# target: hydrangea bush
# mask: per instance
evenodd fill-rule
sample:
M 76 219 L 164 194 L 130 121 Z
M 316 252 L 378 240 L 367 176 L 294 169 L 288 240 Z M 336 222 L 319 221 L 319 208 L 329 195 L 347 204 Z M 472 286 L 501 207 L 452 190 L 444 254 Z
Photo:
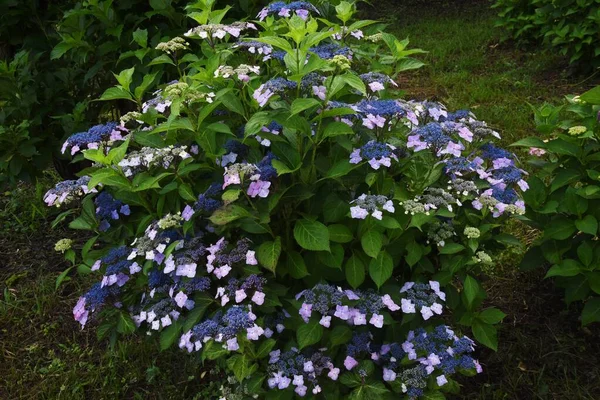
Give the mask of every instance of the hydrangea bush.
M 336 7 L 337 21 L 324 20 L 309 2 L 273 3 L 258 13 L 257 21 L 225 23 L 225 10 L 214 10 L 207 0 L 193 16 L 200 26 L 159 46 L 179 69 L 181 78 L 155 88 L 153 97 L 136 102 L 139 110 L 122 115 L 118 124 L 109 123 L 68 139 L 64 149 L 94 162 L 77 181 L 61 182 L 44 197 L 48 205 L 81 204 L 81 214 L 69 226 L 95 232 L 81 250 L 79 270 L 98 275 L 98 282 L 78 300 L 73 314 L 82 327 L 98 323 L 99 336 L 112 338 L 139 330 L 159 338 L 162 349 L 176 346 L 205 360 L 214 360 L 231 372 L 240 387 L 235 393 L 270 398 L 300 396 L 436 398 L 459 389 L 455 374 L 471 375 L 482 370 L 472 354 L 476 343 L 447 325 L 450 321 L 471 328 L 476 340 L 495 349 L 495 325 L 505 316 L 497 308 L 480 309 L 485 293 L 474 277 L 492 260 L 493 251 L 515 240 L 498 232 L 505 218 L 525 212 L 520 193 L 528 188 L 513 154 L 492 144 L 499 135 L 468 111 L 449 112 L 439 103 L 400 100 L 395 81 L 397 73 L 422 65 L 410 56 L 422 52 L 388 34 L 374 21 L 351 21 L 356 8 L 344 1 Z M 134 99 L 134 83 L 147 81 L 132 69 L 117 75 L 119 82 L 104 98 Z M 451 311 L 448 318 L 441 318 L 445 308 Z
M 536 172 L 536 176 L 530 179 L 531 190 L 525 196 L 530 206 L 522 220 L 542 232 L 527 252 L 521 265 L 522 269 L 528 270 L 544 266 L 548 267 L 546 278 L 552 278 L 558 286 L 565 289 L 565 303 L 584 302 L 581 319 L 583 326 L 600 320 L 600 247 L 597 238 L 600 215 L 596 206 L 600 198 L 600 161 L 598 143 L 600 132 L 599 114 L 600 110 L 600 86 L 578 96 L 569 96 L 565 105 L 557 107 L 546 105 L 536 111 L 536 124 L 540 132 L 547 135 L 544 140 L 534 137 L 521 140 L 514 145 L 529 147 L 530 163 Z

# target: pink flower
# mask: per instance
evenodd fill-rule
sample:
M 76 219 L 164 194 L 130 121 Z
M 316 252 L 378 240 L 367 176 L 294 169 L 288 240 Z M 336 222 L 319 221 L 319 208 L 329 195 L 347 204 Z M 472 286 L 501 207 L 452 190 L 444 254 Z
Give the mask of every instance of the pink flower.
M 369 323 L 378 328 L 382 328 L 383 326 L 384 320 L 383 315 L 373 314 L 373 315 L 370 320 Z
M 74 319 L 80 323 L 83 329 L 83 326 L 84 328 L 89 315 L 89 311 L 86 310 L 85 305 L 86 300 L 85 297 L 80 297 L 76 305 L 73 310 Z
M 329 374 L 328 372 L 328 377 L 333 380 L 337 380 L 340 372 L 340 369 L 338 368 L 331 368 Z
M 400 309 L 400 305 L 399 307 L 393 300 L 389 294 L 387 294 L 382 297 L 382 303 L 391 311 L 396 311 Z
M 262 198 L 266 198 L 267 197 L 269 193 L 269 189 L 271 185 L 271 182 L 267 181 L 260 181 L 260 180 L 255 182 L 251 182 L 247 191 L 248 195 L 253 198 L 257 196 L 257 195 Z
M 319 324 L 327 328 L 331 327 L 330 326 L 332 317 L 330 316 L 323 316 L 319 322 Z
M 255 252 L 256 251 L 249 250 L 246 254 L 246 264 L 251 265 L 257 265 L 258 263 L 256 259 Z
M 251 299 L 255 304 L 260 305 L 264 304 L 265 297 L 265 293 L 258 291 L 256 291 Z
M 374 82 L 369 83 L 369 88 L 374 92 L 378 91 L 383 90 L 385 89 L 384 85 L 379 82 L 374 81 Z
M 326 99 L 326 87 L 324 86 L 312 86 L 312 90 L 314 95 L 316 95 L 319 99 L 324 100 Z
M 358 206 L 355 206 L 350 208 L 351 213 L 351 217 L 355 219 L 365 219 L 368 215 L 368 211 Z
M 240 289 L 235 292 L 235 299 L 236 303 L 239 303 L 243 301 L 247 296 L 246 292 L 244 290 Z
M 312 314 L 312 304 L 309 304 L 303 303 L 300 310 L 299 309 L 299 314 L 303 319 L 307 324 Z
M 347 370 L 351 370 L 358 365 L 358 362 L 353 357 L 349 356 L 347 356 L 344 361 L 344 366 L 345 366 Z
M 547 153 L 546 152 L 544 149 L 533 147 L 532 146 L 529 150 L 529 154 L 533 156 L 540 157 Z
M 364 126 L 370 129 L 375 129 L 376 126 L 381 128 L 385 125 L 386 119 L 378 115 L 376 116 L 372 114 L 368 114 L 366 118 L 363 119 L 363 126 Z

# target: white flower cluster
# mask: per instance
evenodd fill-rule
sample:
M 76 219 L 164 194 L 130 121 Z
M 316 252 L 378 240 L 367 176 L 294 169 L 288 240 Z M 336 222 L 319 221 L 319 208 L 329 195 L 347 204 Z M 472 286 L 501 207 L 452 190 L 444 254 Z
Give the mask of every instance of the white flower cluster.
M 159 166 L 166 169 L 175 161 L 178 159 L 182 160 L 190 157 L 190 155 L 187 151 L 187 146 L 171 146 L 164 148 L 155 148 L 145 147 L 137 151 L 131 152 L 122 160 L 118 164 L 123 170 L 126 177 L 132 176 L 144 170 L 147 170 L 155 166 Z

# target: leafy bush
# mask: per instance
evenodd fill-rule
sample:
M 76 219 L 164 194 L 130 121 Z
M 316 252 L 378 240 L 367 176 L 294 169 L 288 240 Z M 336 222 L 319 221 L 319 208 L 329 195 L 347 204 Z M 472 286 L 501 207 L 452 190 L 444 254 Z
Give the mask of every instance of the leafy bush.
M 493 7 L 498 9 L 499 20 L 496 25 L 506 30 L 511 38 L 524 41 L 531 41 L 537 44 L 542 43 L 547 47 L 569 58 L 570 63 L 581 63 L 585 68 L 587 62 L 597 66 L 600 61 L 600 44 L 598 40 L 597 33 L 600 26 L 600 3 L 595 0 L 567 0 L 563 1 L 545 0 L 497 0 Z
M 30 180 L 38 176 L 54 157 L 55 165 L 64 178 L 82 168 L 60 161 L 57 144 L 71 134 L 83 130 L 90 121 L 98 123 L 136 109 L 125 101 L 108 105 L 94 101 L 114 79 L 113 73 L 126 68 L 135 67 L 141 70 L 149 65 L 165 62 L 156 46 L 163 37 L 171 37 L 184 33 L 192 20 L 185 12 L 188 2 L 180 1 L 95 1 L 70 2 L 8 1 L 0 4 L 0 18 L 2 25 L 0 32 L 0 76 L 0 141 L 3 146 L 0 152 L 0 181 Z M 175 66 L 161 69 L 162 79 L 168 81 L 178 76 Z M 256 6 L 254 1 L 240 1 L 241 6 L 251 8 Z M 188 10 L 195 10 L 192 2 Z
M 475 278 L 492 260 L 489 254 L 516 239 L 499 233 L 504 218 L 525 212 L 518 192 L 527 188 L 513 154 L 491 144 L 498 134 L 467 111 L 449 112 L 439 103 L 398 100 L 395 77 L 401 71 L 423 65 L 411 56 L 423 52 L 385 32 L 373 21 L 350 22 L 356 10 L 351 2 L 338 3 L 336 22 L 320 18 L 309 2 L 273 3 L 259 13 L 257 22 L 221 23 L 227 10 L 213 10 L 212 2 L 198 2 L 195 18 L 200 25 L 159 45 L 165 64 L 124 70 L 117 75 L 118 85 L 103 92 L 102 101 L 126 100 L 138 109 L 121 116 L 121 124 L 109 123 L 69 137 L 62 149 L 95 163 L 76 180 L 61 182 L 44 196 L 47 205 L 81 204 L 81 214 L 69 223 L 71 228 L 94 231 L 77 256 L 63 242 L 58 246 L 83 273 L 100 272 L 103 279 L 78 301 L 73 314 L 82 326 L 99 321 L 98 335 L 112 339 L 139 329 L 158 336 L 163 350 L 175 344 L 205 360 L 214 360 L 231 372 L 241 386 L 239 393 L 271 397 L 324 393 L 359 398 L 405 393 L 410 398 L 459 390 L 453 373 L 471 374 L 481 369 L 471 356 L 474 342 L 456 334 L 439 319 L 444 302 L 457 323 L 471 327 L 475 338 L 492 349 L 497 347 L 495 325 L 505 316 L 497 308 L 480 309 L 485 293 Z M 160 85 L 149 100 L 146 96 L 163 66 L 175 66 L 181 74 L 178 80 Z M 59 219 L 70 218 L 68 210 Z
M 600 110 L 600 86 L 580 96 L 570 97 L 566 106 L 556 107 L 546 105 L 536 111 L 536 123 L 542 132 L 549 135 L 548 139 L 529 138 L 519 141 L 515 145 L 531 147 L 529 151 L 533 157 L 530 162 L 535 169 L 535 174 L 528 181 L 530 189 L 524 196 L 529 206 L 524 221 L 542 232 L 527 252 L 521 268 L 530 269 L 545 265 L 551 265 L 545 277 L 553 278 L 558 286 L 565 289 L 565 300 L 569 304 L 575 301 L 585 301 L 582 317 L 582 325 L 600 321 L 600 247 L 597 240 L 599 215 L 597 205 L 600 205 L 600 154 L 598 114 Z M 568 114 L 568 119 L 561 119 L 563 108 Z

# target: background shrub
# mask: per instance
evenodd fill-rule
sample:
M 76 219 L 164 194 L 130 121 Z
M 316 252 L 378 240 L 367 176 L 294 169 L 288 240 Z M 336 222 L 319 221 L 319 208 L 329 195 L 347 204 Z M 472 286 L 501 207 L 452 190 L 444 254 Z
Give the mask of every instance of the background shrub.
M 568 57 L 570 63 L 579 63 L 584 69 L 600 65 L 600 38 L 598 34 L 600 27 L 600 2 L 596 0 L 497 0 L 493 7 L 497 8 L 499 17 L 496 25 L 506 30 L 510 38 L 536 45 L 542 45 L 548 49 Z
M 524 196 L 529 206 L 524 221 L 542 232 L 525 256 L 521 266 L 524 270 L 550 265 L 545 278 L 553 278 L 558 286 L 565 289 L 565 301 L 569 304 L 576 301 L 583 301 L 582 325 L 600 321 L 600 247 L 597 239 L 598 233 L 600 186 L 600 146 L 598 142 L 600 131 L 598 120 L 600 108 L 600 86 L 579 96 L 569 97 L 566 105 L 557 107 L 545 105 L 536 111 L 536 124 L 541 132 L 548 137 L 544 140 L 537 138 L 529 138 L 519 141 L 515 145 L 531 147 L 529 151 L 533 157 L 530 161 L 534 173 L 528 181 L 530 189 Z

